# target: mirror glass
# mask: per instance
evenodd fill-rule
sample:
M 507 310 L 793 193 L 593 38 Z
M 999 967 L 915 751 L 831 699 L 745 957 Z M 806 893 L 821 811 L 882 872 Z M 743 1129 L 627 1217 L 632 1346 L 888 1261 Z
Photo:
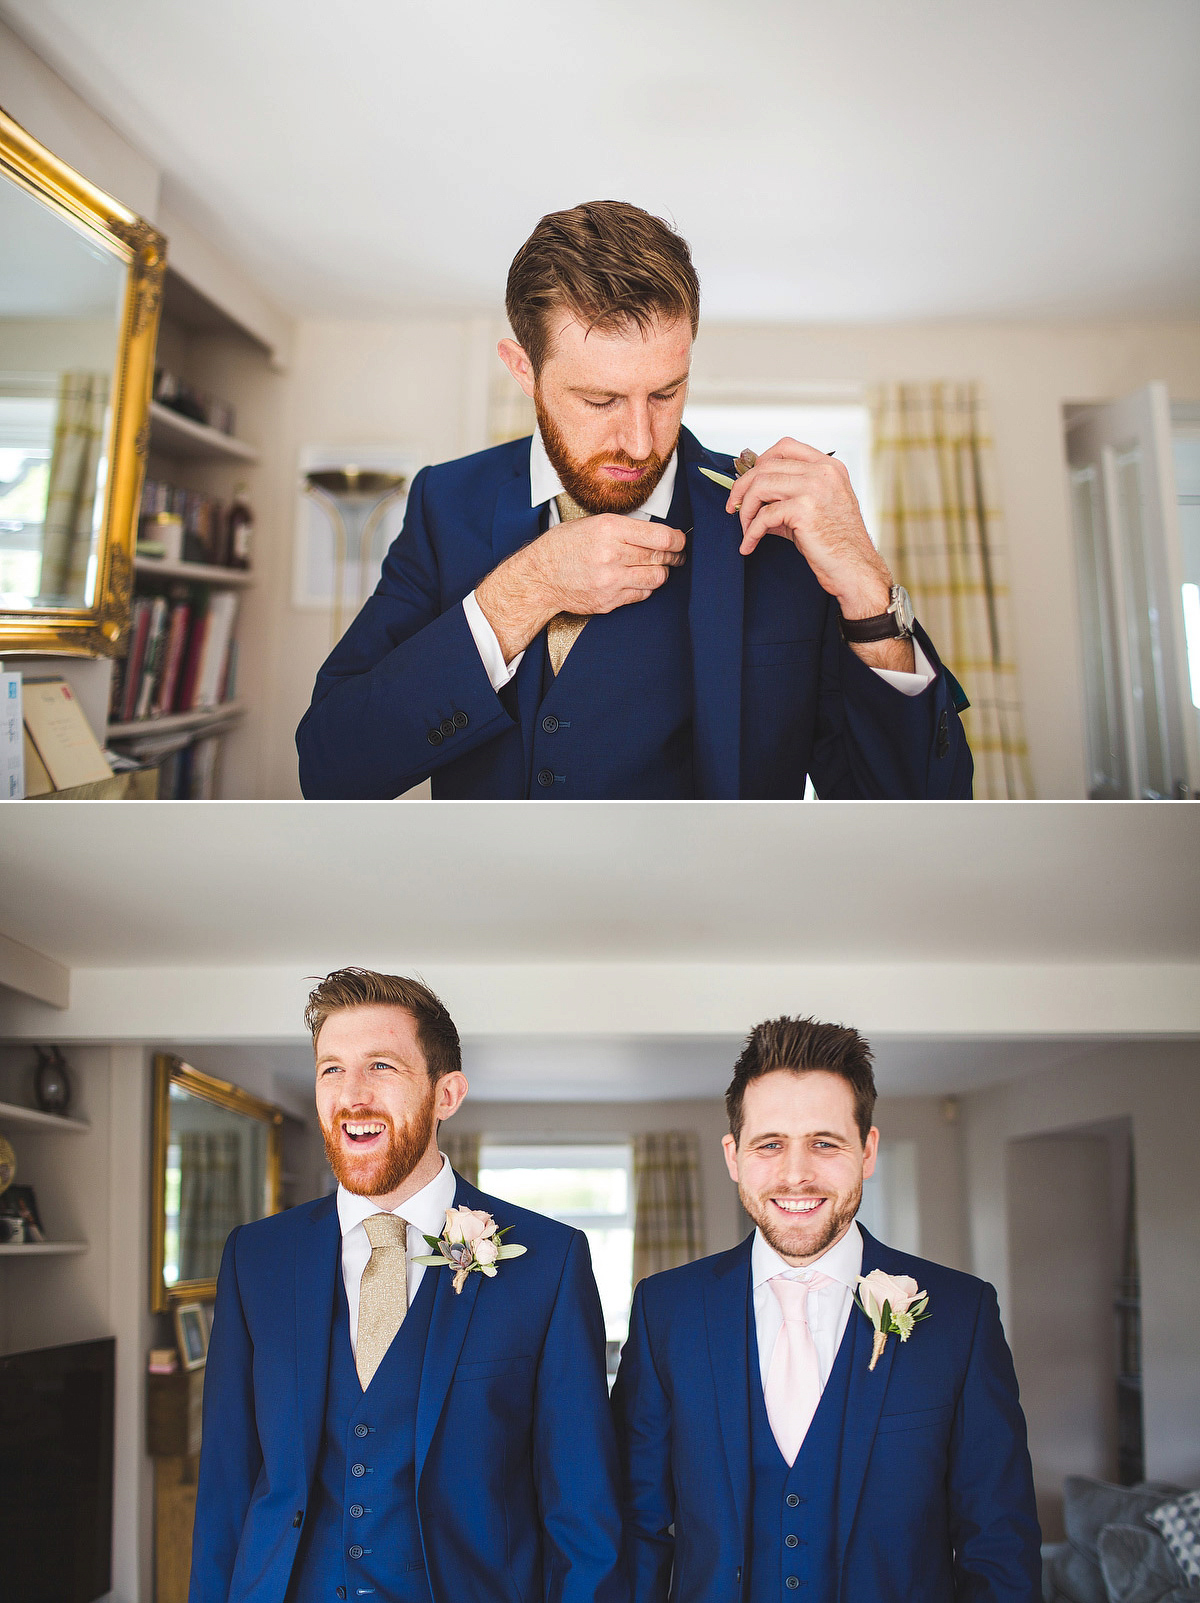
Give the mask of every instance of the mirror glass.
M 50 206 L 0 174 L 0 414 L 0 610 L 15 612 L 96 605 L 97 569 L 108 479 L 113 377 L 117 367 L 128 266 Z
M 227 1236 L 237 1226 L 260 1218 L 272 1211 L 268 1155 L 271 1127 L 256 1117 L 215 1104 L 172 1082 L 169 1092 L 165 1182 L 163 1281 L 168 1290 L 184 1283 L 215 1280 Z

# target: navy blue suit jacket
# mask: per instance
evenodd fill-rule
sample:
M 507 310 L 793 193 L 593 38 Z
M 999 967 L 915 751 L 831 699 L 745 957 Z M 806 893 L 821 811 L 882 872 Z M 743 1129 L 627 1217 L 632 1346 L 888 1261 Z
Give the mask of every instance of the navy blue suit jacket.
M 850 1387 L 837 1478 L 838 1603 L 954 1603 L 966 1599 L 1002 1603 L 1036 1603 L 1040 1598 L 1040 1536 L 1016 1380 L 992 1287 L 978 1279 L 887 1248 L 864 1231 L 863 1270 L 913 1276 L 929 1295 L 930 1318 L 916 1326 L 907 1344 L 892 1336 L 871 1373 L 872 1328 L 866 1316 L 853 1307 L 845 1339 L 852 1342 Z M 750 1531 L 751 1459 L 748 1384 L 762 1384 L 749 1362 L 751 1236 L 733 1250 L 648 1278 L 639 1284 L 613 1399 L 624 1475 L 626 1561 L 635 1603 L 730 1603 L 740 1597 Z
M 528 1253 L 502 1263 L 494 1280 L 473 1272 L 457 1295 L 449 1271 L 428 1267 L 437 1282 L 419 1389 L 415 1455 L 418 1519 L 433 1603 L 628 1603 L 621 1571 L 617 1471 L 605 1376 L 603 1319 L 583 1233 L 482 1194 L 459 1177 L 455 1204 L 487 1210 Z M 193 1546 L 190 1603 L 282 1603 L 296 1555 L 323 1428 L 331 1333 L 341 1261 L 341 1233 L 333 1195 L 234 1230 L 226 1245 L 219 1278 L 204 1394 L 203 1436 Z
M 504 559 L 539 535 L 540 508 L 530 508 L 529 441 L 525 439 L 420 471 L 412 483 L 404 526 L 385 558 L 379 585 L 319 672 L 311 705 L 297 731 L 302 791 L 309 798 L 389 798 L 431 775 L 435 797 L 511 798 L 531 795 L 535 723 L 542 694 L 542 651 L 530 649 L 503 695 L 493 691 L 459 602 Z M 821 797 L 960 798 L 971 795 L 972 762 L 955 705 L 954 691 L 926 635 L 917 633 L 938 678 L 921 696 L 907 698 L 868 669 L 840 638 L 837 606 L 791 543 L 769 536 L 748 559 L 739 555 L 740 521 L 724 512 L 726 493 L 697 471 L 702 464 L 729 473 L 731 459 L 710 453 L 685 429 L 680 433 L 679 471 L 685 478 L 694 524 L 689 544 L 695 794 L 703 798 L 799 798 L 809 773 Z M 595 796 L 585 769 L 573 777 L 573 796 Z

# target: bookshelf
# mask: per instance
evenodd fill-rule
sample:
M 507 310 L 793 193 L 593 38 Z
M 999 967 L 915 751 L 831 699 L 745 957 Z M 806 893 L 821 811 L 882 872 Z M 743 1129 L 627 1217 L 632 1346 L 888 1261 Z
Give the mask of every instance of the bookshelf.
M 90 1132 L 90 1126 L 87 1122 L 62 1115 L 45 1113 L 41 1111 L 6 1102 L 0 1102 L 0 1130 L 6 1130 L 14 1127 L 56 1133 L 84 1135 Z
M 151 402 L 146 481 L 165 488 L 146 492 L 147 509 L 168 509 L 184 517 L 185 549 L 181 558 L 135 555 L 133 613 L 128 660 L 116 670 L 103 741 L 117 754 L 158 770 L 159 798 L 195 799 L 244 793 L 236 778 L 226 778 L 226 746 L 259 702 L 262 650 L 242 651 L 257 626 L 258 610 L 252 598 L 260 550 L 251 548 L 249 569 L 227 565 L 230 537 L 223 518 L 237 492 L 255 510 L 259 454 L 247 416 L 255 413 L 264 426 L 261 399 L 276 369 L 263 342 L 168 263 L 155 366 L 183 385 L 235 409 L 231 419 L 216 415 L 233 432 L 196 421 L 158 400 Z M 206 551 L 218 560 L 200 560 Z
M 45 1113 L 40 1110 L 0 1100 L 0 1131 L 28 1136 L 84 1136 L 90 1133 L 91 1127 L 88 1122 L 67 1116 Z M 86 1253 L 89 1249 L 86 1241 L 51 1241 L 36 1243 L 0 1243 L 0 1257 L 13 1261 L 27 1259 L 68 1256 Z M 22 1180 L 26 1164 L 20 1164 L 17 1179 Z

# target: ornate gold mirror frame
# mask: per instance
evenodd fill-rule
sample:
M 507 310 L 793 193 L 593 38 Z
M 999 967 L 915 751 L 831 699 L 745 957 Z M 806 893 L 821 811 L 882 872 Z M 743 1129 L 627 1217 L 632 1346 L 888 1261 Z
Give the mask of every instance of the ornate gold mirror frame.
M 97 188 L 46 149 L 0 109 L 0 173 L 77 227 L 125 265 L 126 279 L 120 336 L 112 386 L 110 434 L 107 444 L 108 476 L 97 551 L 96 577 L 92 605 L 0 612 L 0 652 L 48 652 L 111 656 L 122 653 L 129 625 L 133 554 L 142 477 L 148 442 L 148 416 L 166 256 L 166 240 L 148 223 Z
M 168 1054 L 157 1054 L 154 1059 L 151 1203 L 151 1307 L 153 1312 L 166 1312 L 178 1303 L 210 1300 L 215 1296 L 216 1278 L 180 1281 L 168 1286 L 164 1279 L 167 1213 L 167 1161 L 170 1132 L 170 1091 L 176 1085 L 188 1094 L 267 1125 L 266 1214 L 279 1212 L 281 1193 L 281 1145 L 283 1114 L 279 1109 L 232 1084 L 213 1077 Z

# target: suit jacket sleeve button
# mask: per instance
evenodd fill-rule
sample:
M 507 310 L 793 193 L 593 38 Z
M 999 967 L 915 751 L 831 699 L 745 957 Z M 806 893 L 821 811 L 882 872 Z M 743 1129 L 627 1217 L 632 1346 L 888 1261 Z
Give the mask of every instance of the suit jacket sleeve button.
M 456 727 L 454 721 L 450 718 L 443 720 L 440 726 L 440 731 L 443 736 L 450 736 L 454 734 Z
M 436 728 L 430 728 L 427 733 L 427 739 L 429 744 L 436 746 L 442 743 L 443 736 L 440 730 Z
M 468 726 L 469 720 L 469 716 L 462 710 L 454 712 L 452 720 L 455 728 L 460 730 Z

